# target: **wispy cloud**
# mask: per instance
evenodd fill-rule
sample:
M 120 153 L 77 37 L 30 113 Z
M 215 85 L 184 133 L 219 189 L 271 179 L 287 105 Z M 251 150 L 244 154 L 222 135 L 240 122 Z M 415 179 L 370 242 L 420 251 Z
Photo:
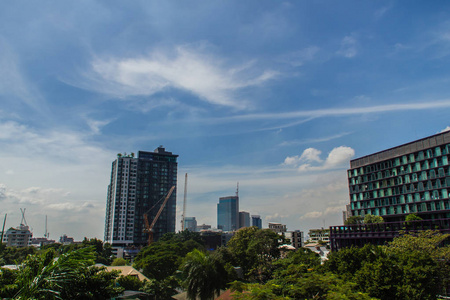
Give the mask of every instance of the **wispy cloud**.
M 413 103 L 393 104 L 373 106 L 357 107 L 337 108 L 313 110 L 294 111 L 290 112 L 274 113 L 248 114 L 238 115 L 227 117 L 211 119 L 198 119 L 199 122 L 212 122 L 210 123 L 247 121 L 266 120 L 291 119 L 296 118 L 305 118 L 310 117 L 317 118 L 331 116 L 341 116 L 350 115 L 369 114 L 384 113 L 400 111 L 420 110 L 433 109 L 446 108 L 450 107 L 450 99 L 444 99 L 446 100 Z
M 294 67 L 299 67 L 306 63 L 315 59 L 320 50 L 320 48 L 316 46 L 309 46 L 309 47 L 293 52 L 288 53 L 281 56 L 278 60 L 283 63 L 285 63 L 293 66 Z
M 7 99 L 11 98 L 15 101 L 21 101 L 38 112 L 43 112 L 44 108 L 43 100 L 33 83 L 28 80 L 21 69 L 19 59 L 14 50 L 6 40 L 0 36 L 0 96 L 5 95 Z
M 354 37 L 350 36 L 347 36 L 342 39 L 340 48 L 337 52 L 338 55 L 343 56 L 347 58 L 351 58 L 357 55 L 358 52 L 357 47 L 357 41 Z
M 98 58 L 93 61 L 91 71 L 87 76 L 90 82 L 81 84 L 86 88 L 91 89 L 117 97 L 124 97 L 136 95 L 144 95 L 149 96 L 171 89 L 180 89 L 192 93 L 202 100 L 212 104 L 242 109 L 249 106 L 249 102 L 238 94 L 241 89 L 259 85 L 276 77 L 278 73 L 272 70 L 256 70 L 254 63 L 249 63 L 231 67 L 226 66 L 224 59 L 205 53 L 205 50 L 197 47 L 178 46 L 172 55 L 166 51 L 156 50 L 144 57 L 132 58 Z
M 280 146 L 290 146 L 295 145 L 310 144 L 315 143 L 326 142 L 331 140 L 338 139 L 347 135 L 352 134 L 349 132 L 345 132 L 343 133 L 342 133 L 330 136 L 318 138 L 309 139 L 297 140 L 285 141 L 280 144 Z

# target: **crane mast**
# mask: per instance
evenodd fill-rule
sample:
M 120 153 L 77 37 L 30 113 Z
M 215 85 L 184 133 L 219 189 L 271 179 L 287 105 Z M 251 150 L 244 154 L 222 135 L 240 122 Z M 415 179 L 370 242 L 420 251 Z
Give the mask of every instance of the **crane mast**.
M 187 193 L 187 185 L 188 173 L 185 173 L 185 179 L 184 194 L 183 207 L 183 211 L 181 221 L 181 231 L 184 231 L 185 229 L 185 221 L 186 211 L 187 199 L 186 201 Z

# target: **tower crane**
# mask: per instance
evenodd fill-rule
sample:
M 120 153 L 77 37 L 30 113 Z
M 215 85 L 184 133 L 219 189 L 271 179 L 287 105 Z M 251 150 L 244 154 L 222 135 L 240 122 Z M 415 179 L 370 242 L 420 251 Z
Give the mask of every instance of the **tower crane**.
M 172 194 L 176 186 L 172 186 L 164 200 L 164 201 L 161 206 L 154 218 L 151 224 L 149 224 L 148 215 L 149 212 L 153 207 L 145 213 L 144 214 L 143 218 L 144 216 L 145 227 L 144 232 L 148 233 L 149 234 L 148 241 L 148 245 L 149 245 L 154 242 L 153 241 L 153 227 L 154 227 L 166 204 L 168 200 Z

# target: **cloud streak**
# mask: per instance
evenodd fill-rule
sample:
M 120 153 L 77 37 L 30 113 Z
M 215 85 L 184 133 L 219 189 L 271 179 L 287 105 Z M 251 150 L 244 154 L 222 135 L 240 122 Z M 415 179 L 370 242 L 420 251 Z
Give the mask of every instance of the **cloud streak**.
M 307 110 L 294 111 L 290 112 L 274 113 L 248 114 L 212 119 L 197 119 L 199 121 L 215 123 L 220 122 L 234 122 L 247 121 L 270 120 L 291 119 L 300 118 L 317 118 L 331 116 L 342 116 L 367 114 L 386 113 L 400 111 L 423 110 L 446 108 L 450 108 L 450 99 L 444 99 L 446 100 L 413 103 L 395 104 L 360 107 L 337 108 L 331 109 Z
M 87 88 L 118 97 L 124 97 L 140 95 L 149 96 L 172 89 L 179 89 L 194 94 L 202 100 L 214 105 L 226 106 L 241 109 L 247 108 L 250 104 L 239 95 L 239 91 L 245 88 L 259 85 L 276 77 L 278 73 L 272 70 L 256 71 L 253 62 L 230 68 L 226 67 L 223 59 L 204 53 L 200 49 L 184 46 L 180 46 L 175 49 L 173 56 L 164 51 L 154 51 L 145 57 L 135 58 L 121 58 L 97 59 L 92 62 L 92 70 L 88 77 L 91 83 L 87 84 Z

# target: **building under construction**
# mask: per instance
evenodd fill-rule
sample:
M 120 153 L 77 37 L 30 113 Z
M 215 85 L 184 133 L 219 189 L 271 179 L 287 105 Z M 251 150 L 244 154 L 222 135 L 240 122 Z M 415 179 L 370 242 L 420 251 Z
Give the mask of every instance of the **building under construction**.
M 106 211 L 104 241 L 110 243 L 115 249 L 133 247 L 137 248 L 147 245 L 149 238 L 149 234 L 145 219 L 147 217 L 148 224 L 153 224 L 155 217 L 159 216 L 151 229 L 155 241 L 168 232 L 175 232 L 176 208 L 176 187 L 165 202 L 165 198 L 173 186 L 177 185 L 177 156 L 159 146 L 154 152 L 138 151 L 138 158 L 133 154 L 118 154 L 117 158 L 112 164 L 111 180 L 108 189 Z M 164 200 L 165 203 L 164 208 L 160 211 Z

